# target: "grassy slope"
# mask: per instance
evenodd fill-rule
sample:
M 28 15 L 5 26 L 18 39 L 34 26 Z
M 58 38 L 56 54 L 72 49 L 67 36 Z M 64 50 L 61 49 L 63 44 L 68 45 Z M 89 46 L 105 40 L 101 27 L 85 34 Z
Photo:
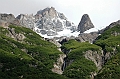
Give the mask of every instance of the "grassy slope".
M 89 78 L 90 72 L 94 72 L 96 69 L 96 68 L 93 62 L 88 60 L 83 57 L 83 53 L 82 53 L 83 51 L 92 50 L 97 50 L 101 47 L 104 51 L 106 53 L 110 52 L 112 56 L 112 58 L 106 62 L 106 63 L 103 68 L 99 71 L 97 77 L 96 75 L 95 79 L 119 79 L 120 73 L 120 66 L 119 68 L 120 64 L 119 62 L 120 60 L 120 53 L 119 55 L 120 49 L 120 25 L 118 25 L 114 27 L 110 29 L 109 29 L 99 36 L 97 40 L 94 44 L 84 43 L 80 43 L 74 40 L 71 40 L 63 45 L 61 48 L 65 50 L 63 51 L 67 51 L 66 54 L 68 55 L 67 60 L 74 60 L 71 65 L 70 65 L 65 69 L 64 74 L 65 75 L 68 77 L 76 79 L 91 79 Z M 70 53 L 67 52 L 71 51 L 70 52 Z
M 70 78 L 77 79 L 90 79 L 90 76 L 91 72 L 95 72 L 97 69 L 94 63 L 91 61 L 85 58 L 83 52 L 87 51 L 88 50 L 96 51 L 100 49 L 100 47 L 89 43 L 87 42 L 81 43 L 74 40 L 71 40 L 69 41 L 62 46 L 61 48 L 66 50 L 68 50 L 66 51 L 71 50 L 69 54 L 68 52 L 68 56 L 67 59 L 68 61 L 73 60 L 73 62 L 65 69 L 64 74 L 66 76 Z
M 94 78 L 97 79 L 119 79 L 120 77 L 120 52 L 118 53 L 109 60 L 105 65 L 99 72 L 98 75 Z
M 108 30 L 98 37 L 98 40 L 94 43 L 97 45 L 86 43 L 88 42 L 82 43 L 80 43 L 74 40 L 71 40 L 64 44 L 62 45 L 64 46 L 60 47 L 66 51 L 70 51 L 70 53 L 66 52 L 67 56 L 68 54 L 67 61 L 74 60 L 65 70 L 63 74 L 64 76 L 62 76 L 52 73 L 50 69 L 53 67 L 53 62 L 55 62 L 58 56 L 61 52 L 58 51 L 56 46 L 53 44 L 46 41 L 42 40 L 42 38 L 34 32 L 29 29 L 22 27 L 10 26 L 10 28 L 15 28 L 16 33 L 21 33 L 25 35 L 26 37 L 22 43 L 14 40 L 13 39 L 6 36 L 4 35 L 8 33 L 8 30 L 4 29 L 5 28 L 0 27 L 0 79 L 18 79 L 23 77 L 23 79 L 34 79 L 32 78 L 39 79 L 68 79 L 64 77 L 65 75 L 66 76 L 70 78 L 77 79 L 90 79 L 90 75 L 92 71 L 93 73 L 97 69 L 95 65 L 92 61 L 85 59 L 83 52 L 89 50 L 97 51 L 98 50 L 102 47 L 102 48 L 106 53 L 108 52 L 112 52 L 114 47 L 116 50 L 117 54 L 115 55 L 109 60 L 107 62 L 104 66 L 99 72 L 95 79 L 119 79 L 120 69 L 119 67 L 120 63 L 120 45 L 120 35 L 116 36 L 115 37 L 115 33 L 120 33 L 120 25 L 116 25 L 118 26 L 112 28 Z M 27 52 L 27 53 L 21 50 L 21 49 L 25 49 Z
M 103 34 L 99 36 L 97 42 L 96 40 L 95 44 L 102 47 L 105 52 L 109 52 L 113 51 L 112 48 L 114 47 L 118 47 L 118 45 L 120 45 L 120 25 L 118 25 L 114 27 L 110 29 L 109 29 L 103 33 Z M 119 35 L 116 36 L 115 33 L 119 34 Z
M 113 55 L 111 59 L 107 61 L 107 62 L 98 74 L 95 79 L 119 79 L 120 77 L 120 62 L 119 64 L 120 60 L 120 45 L 119 47 L 120 43 L 120 25 L 118 25 L 114 27 L 110 29 L 109 29 L 102 34 L 102 35 L 98 37 L 98 40 L 94 43 L 102 47 L 105 52 L 108 53 L 106 52 L 111 52 L 112 56 Z M 114 51 L 113 47 L 114 48 L 117 50 L 115 52 L 118 54 L 114 55 L 112 52 Z M 114 34 L 117 33 L 117 35 Z
M 15 40 L 5 35 L 9 33 L 8 30 L 1 27 L 0 28 L 0 79 L 17 79 L 21 78 L 26 79 L 60 79 L 68 79 L 63 76 L 54 73 L 49 70 L 53 67 L 53 63 L 57 60 L 58 57 L 61 52 L 58 51 L 56 46 L 53 44 L 43 40 L 42 39 L 40 36 L 31 30 L 23 27 L 20 27 L 11 25 L 9 28 L 15 28 L 15 32 L 18 34 L 19 33 L 25 34 L 24 35 L 26 38 L 21 42 L 15 41 Z M 22 49 L 26 50 L 27 52 L 22 51 Z

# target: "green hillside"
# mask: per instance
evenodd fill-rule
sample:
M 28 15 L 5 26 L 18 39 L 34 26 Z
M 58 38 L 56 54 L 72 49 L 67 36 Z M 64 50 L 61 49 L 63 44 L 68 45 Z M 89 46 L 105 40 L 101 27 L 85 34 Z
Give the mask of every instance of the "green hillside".
M 53 68 L 53 63 L 56 62 L 57 59 L 61 53 L 61 52 L 57 50 L 57 47 L 53 44 L 47 41 L 43 40 L 44 39 L 37 34 L 31 30 L 27 28 L 11 25 L 7 28 L 0 27 L 0 79 L 35 79 L 68 79 L 63 76 L 56 74 L 51 71 L 51 68 Z M 24 39 L 22 40 L 15 39 L 19 36 L 16 35 L 20 34 L 24 36 Z M 13 37 L 9 35 L 12 34 L 15 38 L 11 38 Z M 14 29 L 15 30 L 10 30 L 10 29 Z
M 120 50 L 120 25 L 118 25 L 114 27 L 105 31 L 105 32 L 98 37 L 94 43 L 95 44 L 91 44 L 87 42 L 81 43 L 74 40 L 71 40 L 63 44 L 62 49 L 67 55 L 66 61 L 67 63 L 70 62 L 70 63 L 65 69 L 63 74 L 68 77 L 74 79 L 89 79 L 94 78 L 91 76 L 91 72 L 92 73 L 96 72 L 98 74 L 95 77 L 95 79 L 119 79 L 120 74 L 120 70 L 119 66 L 120 66 L 119 62 L 120 60 L 119 56 Z M 98 51 L 98 56 L 99 54 L 100 56 L 99 52 L 100 53 L 99 49 L 102 49 L 103 51 L 104 59 L 102 60 L 104 63 L 104 65 L 102 69 L 98 71 L 95 64 L 91 61 L 85 58 L 85 54 L 84 52 L 89 50 L 93 51 L 93 55 L 94 53 L 94 51 Z
M 106 60 L 106 62 L 102 69 L 100 70 L 98 74 L 95 78 L 96 79 L 119 79 L 120 77 L 120 25 L 118 25 L 114 27 L 110 29 L 109 29 L 102 34 L 102 35 L 98 37 L 98 40 L 94 43 L 102 47 L 105 52 L 103 53 L 106 54 L 110 53 L 111 60 L 110 58 L 110 60 Z
M 58 48 L 54 44 L 47 41 L 31 30 L 27 28 L 13 25 L 11 25 L 7 28 L 0 27 L 0 79 L 119 79 L 120 77 L 120 25 L 118 25 L 112 28 L 107 30 L 99 36 L 93 44 L 86 42 L 81 43 L 75 40 L 69 40 L 69 41 L 62 44 L 61 48 L 62 50 L 67 56 L 65 59 L 66 65 L 65 67 L 62 75 L 58 75 L 58 74 L 52 72 L 51 69 L 53 68 L 53 64 L 58 60 L 59 54 L 63 54 L 62 52 L 58 51 Z M 100 58 L 98 57 L 102 57 L 101 62 L 104 62 L 101 69 L 98 69 L 98 63 Z
M 106 53 L 109 52 L 115 51 L 112 49 L 114 48 L 118 50 L 119 50 L 120 40 L 120 25 L 118 25 L 114 27 L 110 29 L 109 29 L 106 31 L 101 35 L 96 39 L 98 39 L 95 43 L 96 45 L 101 46 Z
M 71 40 L 66 43 L 64 43 L 64 44 L 61 48 L 65 50 L 63 51 L 71 51 L 67 54 L 67 58 L 66 61 L 68 62 L 72 61 L 72 63 L 68 66 L 66 67 L 63 74 L 68 77 L 74 79 L 90 79 L 91 72 L 97 72 L 97 70 L 96 65 L 92 61 L 85 58 L 84 55 L 86 53 L 82 53 L 89 50 L 95 51 L 99 51 L 100 47 L 93 44 L 91 44 L 87 42 L 85 42 L 81 43 L 74 40 Z

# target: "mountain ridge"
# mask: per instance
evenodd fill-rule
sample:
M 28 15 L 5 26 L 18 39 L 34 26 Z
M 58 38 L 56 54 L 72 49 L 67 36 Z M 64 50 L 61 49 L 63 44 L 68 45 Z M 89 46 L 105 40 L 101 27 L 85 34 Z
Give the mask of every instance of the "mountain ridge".
M 29 28 L 33 30 L 42 36 L 46 38 L 66 36 L 68 37 L 73 36 L 77 37 L 80 33 L 78 29 L 79 29 L 79 26 L 77 26 L 72 22 L 71 22 L 68 20 L 67 19 L 63 13 L 57 12 L 54 7 L 48 7 L 42 10 L 39 10 L 36 15 L 30 14 L 31 15 L 27 14 L 21 14 L 19 15 L 15 18 L 13 14 L 13 17 L 11 17 L 15 19 L 14 22 L 13 21 L 14 24 L 23 26 Z M 87 18 L 89 19 L 85 18 L 87 19 L 83 21 L 89 21 L 86 23 L 90 23 L 86 25 L 88 26 L 84 26 L 81 29 L 81 33 L 83 28 L 87 30 L 84 31 L 89 30 L 90 28 L 88 29 L 88 27 L 91 23 L 92 24 L 89 17 Z M 83 22 L 82 18 L 81 21 Z M 85 14 L 85 15 L 89 16 L 86 14 Z M 8 15 L 9 17 L 9 14 Z M 65 32 L 66 31 L 68 32 Z

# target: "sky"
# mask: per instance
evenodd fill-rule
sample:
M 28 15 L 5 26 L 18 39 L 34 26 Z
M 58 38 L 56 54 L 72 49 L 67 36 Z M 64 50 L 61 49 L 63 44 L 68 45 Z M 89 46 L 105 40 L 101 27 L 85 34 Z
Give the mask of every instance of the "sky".
M 88 14 L 92 21 L 92 22 L 96 28 L 100 29 L 105 27 L 109 25 L 109 24 L 118 20 L 120 20 L 120 0 L 0 0 L 0 13 L 10 13 L 15 15 L 16 16 L 20 14 L 36 14 L 37 12 L 38 11 L 43 9 L 47 7 L 54 7 L 57 11 L 62 13 L 67 17 L 69 21 L 71 21 L 77 25 L 78 25 L 80 21 L 83 14 Z

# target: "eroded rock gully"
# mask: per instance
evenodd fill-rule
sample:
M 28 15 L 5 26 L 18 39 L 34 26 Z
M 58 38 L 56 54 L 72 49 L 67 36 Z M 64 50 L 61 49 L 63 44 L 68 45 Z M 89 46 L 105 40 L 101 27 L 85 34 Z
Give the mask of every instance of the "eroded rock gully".
M 58 58 L 56 63 L 54 63 L 54 68 L 52 68 L 52 71 L 58 74 L 62 74 L 63 73 L 63 69 L 62 68 L 65 63 L 64 58 L 67 56 L 64 54 L 59 54 L 59 58 Z

